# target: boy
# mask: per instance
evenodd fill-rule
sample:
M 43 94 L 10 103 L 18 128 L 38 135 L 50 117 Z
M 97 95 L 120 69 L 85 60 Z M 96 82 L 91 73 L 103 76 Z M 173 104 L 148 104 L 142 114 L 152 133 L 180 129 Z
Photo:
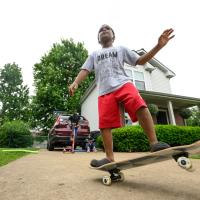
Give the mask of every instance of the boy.
M 94 52 L 87 58 L 74 82 L 69 87 L 70 95 L 73 95 L 81 81 L 83 81 L 92 70 L 94 70 L 99 89 L 98 105 L 99 115 L 99 126 L 103 139 L 104 146 L 107 157 L 100 160 L 95 159 L 91 161 L 90 165 L 94 167 L 98 167 L 110 162 L 114 162 L 112 134 L 111 132 L 112 128 L 116 128 L 121 127 L 120 120 L 119 103 L 123 104 L 126 111 L 133 122 L 138 120 L 148 138 L 152 152 L 167 148 L 170 146 L 166 143 L 158 142 L 157 139 L 152 118 L 146 104 L 126 73 L 123 66 L 124 62 L 134 66 L 139 65 L 143 65 L 156 55 L 157 52 L 167 44 L 169 40 L 175 36 L 171 36 L 173 29 L 166 29 L 159 38 L 156 46 L 151 50 L 145 54 L 139 57 L 136 53 L 122 46 L 117 47 L 113 47 L 113 43 L 115 38 L 115 34 L 112 28 L 107 25 L 102 25 L 98 33 L 98 40 L 102 48 L 101 50 Z

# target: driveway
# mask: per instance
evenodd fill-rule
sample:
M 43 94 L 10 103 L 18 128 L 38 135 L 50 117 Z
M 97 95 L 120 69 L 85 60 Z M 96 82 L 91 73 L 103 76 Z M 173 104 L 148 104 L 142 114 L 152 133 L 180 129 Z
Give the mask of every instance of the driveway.
M 125 177 L 125 181 L 123 182 L 114 183 L 110 186 L 104 186 L 101 182 L 102 176 L 107 174 L 105 172 L 93 170 L 88 167 L 89 163 L 92 158 L 102 158 L 105 154 L 102 152 L 94 153 L 78 152 L 71 154 L 68 153 L 64 154 L 60 151 L 49 152 L 45 150 L 40 150 L 39 154 L 32 154 L 10 163 L 0 168 L 0 199 L 3 200 L 85 200 L 122 200 L 120 199 L 130 200 L 200 200 L 200 160 L 193 160 L 193 165 L 197 169 L 193 173 L 180 169 L 173 160 L 163 162 L 124 171 Z M 127 159 L 141 155 L 140 153 L 116 153 L 115 155 L 117 160 Z

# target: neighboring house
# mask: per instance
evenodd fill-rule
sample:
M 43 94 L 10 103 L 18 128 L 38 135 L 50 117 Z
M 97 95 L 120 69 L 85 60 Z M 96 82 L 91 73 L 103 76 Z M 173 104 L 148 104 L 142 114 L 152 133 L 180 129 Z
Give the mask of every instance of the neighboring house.
M 158 106 L 159 110 L 158 114 L 155 116 L 153 118 L 155 124 L 166 124 L 181 125 L 185 125 L 185 121 L 179 114 L 179 110 L 182 108 L 186 108 L 200 105 L 200 99 L 196 98 L 189 97 L 176 95 L 172 94 L 170 84 L 170 79 L 174 77 L 176 74 L 156 59 L 154 58 L 144 65 L 139 65 L 135 67 L 125 64 L 124 66 L 127 73 L 129 75 L 133 82 L 140 92 L 141 96 L 143 97 L 147 104 L 155 104 Z M 93 82 L 85 93 L 81 100 L 81 114 L 89 120 L 90 124 L 91 131 L 98 130 L 98 90 L 95 82 Z M 144 49 L 136 51 L 139 55 L 146 53 Z M 126 113 L 122 112 L 122 118 L 124 122 L 124 115 L 129 117 Z

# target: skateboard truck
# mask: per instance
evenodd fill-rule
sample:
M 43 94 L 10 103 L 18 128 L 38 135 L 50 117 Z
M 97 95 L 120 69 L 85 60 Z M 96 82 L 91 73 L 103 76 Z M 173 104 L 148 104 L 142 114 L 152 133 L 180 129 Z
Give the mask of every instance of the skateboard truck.
M 189 171 L 193 171 L 192 167 L 192 163 L 189 158 L 189 153 L 187 152 L 180 152 L 180 153 L 172 155 L 172 156 L 180 167 Z
M 113 169 L 108 172 L 112 175 L 110 177 L 112 181 L 116 181 L 120 179 L 121 177 L 119 173 L 120 173 L 120 170 L 118 169 Z
M 187 157 L 189 157 L 189 153 L 187 152 L 182 152 L 174 154 L 172 156 L 177 163 L 178 158 L 183 157 L 189 158 Z
M 110 176 L 104 176 L 102 179 L 103 184 L 108 186 L 111 185 L 112 181 L 124 181 L 124 174 L 122 172 L 121 173 L 119 169 L 115 168 L 113 169 L 108 171 L 110 174 Z

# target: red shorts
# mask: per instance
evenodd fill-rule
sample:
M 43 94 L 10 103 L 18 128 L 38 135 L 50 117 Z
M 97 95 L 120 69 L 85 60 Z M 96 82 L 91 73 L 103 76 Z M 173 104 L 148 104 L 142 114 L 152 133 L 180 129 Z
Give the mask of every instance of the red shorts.
M 124 105 L 125 110 L 129 115 L 131 119 L 133 122 L 137 121 L 136 112 L 139 108 L 143 107 L 147 107 L 146 103 L 145 102 L 140 95 L 136 87 L 131 83 L 127 83 L 115 91 L 105 95 L 99 96 L 98 99 L 99 120 L 99 127 L 100 129 L 105 128 L 117 128 L 122 126 L 120 115 L 119 104 L 122 103 L 123 107 Z

